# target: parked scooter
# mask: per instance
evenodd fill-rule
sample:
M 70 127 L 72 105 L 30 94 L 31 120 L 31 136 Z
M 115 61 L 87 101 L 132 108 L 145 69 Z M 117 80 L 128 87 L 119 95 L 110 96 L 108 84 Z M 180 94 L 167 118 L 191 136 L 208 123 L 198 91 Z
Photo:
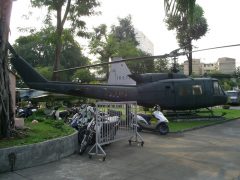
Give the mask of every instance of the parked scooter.
M 169 129 L 168 125 L 169 121 L 167 119 L 160 110 L 160 108 L 159 106 L 155 106 L 154 109 L 154 113 L 153 111 L 152 115 L 141 114 L 137 114 L 137 122 L 138 128 L 137 128 L 139 132 L 143 130 L 157 131 L 158 132 L 162 135 L 166 135 L 169 131 Z M 150 120 L 154 120 L 153 119 L 158 122 L 154 123 Z

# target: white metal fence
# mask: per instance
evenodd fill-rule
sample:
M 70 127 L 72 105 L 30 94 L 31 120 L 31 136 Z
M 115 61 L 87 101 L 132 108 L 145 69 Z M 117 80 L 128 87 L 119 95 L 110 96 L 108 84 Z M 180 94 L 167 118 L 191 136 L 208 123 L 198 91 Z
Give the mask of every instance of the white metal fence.
M 144 142 L 142 138 L 137 131 L 136 115 L 137 111 L 137 106 L 136 102 L 98 102 L 96 105 L 96 142 L 94 146 L 90 149 L 89 154 L 90 159 L 92 155 L 102 155 L 104 161 L 106 157 L 106 154 L 101 146 L 117 141 L 124 139 L 128 139 L 129 143 L 135 142 L 139 143 L 143 146 Z

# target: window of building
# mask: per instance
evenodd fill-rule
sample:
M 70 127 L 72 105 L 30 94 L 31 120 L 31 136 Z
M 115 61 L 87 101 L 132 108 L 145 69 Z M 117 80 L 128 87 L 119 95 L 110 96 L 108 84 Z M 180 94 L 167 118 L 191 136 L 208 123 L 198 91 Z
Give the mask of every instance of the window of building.
M 193 85 L 192 88 L 193 95 L 202 95 L 202 89 L 201 85 Z

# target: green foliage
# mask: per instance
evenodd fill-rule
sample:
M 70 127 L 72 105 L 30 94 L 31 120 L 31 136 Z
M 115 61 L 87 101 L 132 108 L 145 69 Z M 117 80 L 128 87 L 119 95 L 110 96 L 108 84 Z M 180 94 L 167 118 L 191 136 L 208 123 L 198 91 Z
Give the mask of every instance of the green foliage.
M 208 29 L 208 25 L 206 20 L 203 15 L 204 13 L 203 9 L 198 5 L 195 5 L 195 1 L 194 4 L 194 12 L 191 14 L 185 12 L 185 8 L 181 9 L 180 7 L 179 11 L 181 12 L 182 9 L 182 13 L 176 13 L 167 14 L 167 17 L 165 21 L 167 25 L 169 30 L 176 30 L 176 38 L 178 42 L 180 48 L 181 48 L 188 51 L 187 57 L 189 62 L 189 75 L 192 75 L 192 41 L 200 39 L 201 37 L 205 35 Z M 184 1 L 186 0 L 182 1 L 178 1 L 178 3 L 186 2 Z
M 64 122 L 62 121 L 52 121 L 51 125 L 55 128 L 63 130 L 64 124 Z
M 224 90 L 231 90 L 232 89 L 231 85 L 227 82 L 226 81 L 222 83 L 224 84 L 222 86 Z
M 15 42 L 14 47 L 18 53 L 28 61 L 33 67 L 44 66 L 52 66 L 54 61 L 54 29 L 55 28 L 51 27 L 50 28 L 42 29 L 39 31 L 27 36 L 22 36 L 18 38 Z M 62 47 L 62 52 L 61 59 L 62 65 L 64 68 L 68 68 L 76 66 L 85 65 L 89 63 L 89 59 L 85 57 L 82 53 L 82 49 L 71 34 L 69 29 L 63 30 L 63 34 L 62 38 L 65 42 Z
M 186 49 L 188 49 L 186 47 L 191 45 L 192 40 L 197 40 L 199 39 L 207 33 L 208 27 L 206 19 L 204 17 L 204 12 L 202 8 L 198 5 L 196 5 L 194 10 L 193 17 L 193 21 L 191 24 L 188 17 L 182 17 L 179 15 L 167 15 L 167 17 L 165 21 L 169 30 L 176 30 L 177 35 L 176 37 L 180 47 Z
M 143 107 L 143 111 L 146 113 L 148 110 L 149 112 L 149 108 L 147 107 Z
M 170 132 L 177 132 L 189 129 L 205 126 L 215 124 L 219 122 L 220 121 L 216 121 L 216 120 L 214 121 L 194 121 L 178 122 L 170 122 L 169 125 Z
M 154 63 L 155 71 L 156 73 L 160 72 L 164 73 L 162 72 L 169 72 L 169 68 L 168 65 L 169 59 L 165 58 L 163 59 L 157 59 Z
M 232 90 L 233 88 L 238 87 L 240 86 L 240 79 L 236 77 L 233 73 L 233 75 L 227 74 L 216 73 L 212 73 L 207 75 L 213 78 L 215 78 L 219 80 L 220 84 L 226 92 L 228 90 Z
M 240 67 L 238 66 L 234 72 L 233 75 L 233 77 L 240 79 Z
M 127 17 L 123 18 L 118 18 L 119 24 L 119 26 L 114 26 L 114 24 L 111 28 L 111 31 L 116 39 L 119 41 L 127 41 L 125 40 L 132 42 L 135 46 L 135 47 L 140 44 L 139 43 L 136 39 L 135 31 L 133 26 L 132 23 L 131 17 L 129 14 Z
M 35 67 L 38 72 L 48 79 L 51 79 L 52 74 L 53 70 L 54 56 L 54 27 L 43 29 L 28 36 L 22 36 L 17 39 L 14 45 L 17 52 L 23 57 L 34 67 Z M 73 67 L 86 65 L 90 64 L 89 59 L 82 54 L 82 49 L 78 43 L 74 39 L 74 38 L 68 29 L 64 29 L 62 38 L 65 42 L 62 47 L 61 60 L 61 68 L 69 68 Z M 61 74 L 62 80 L 68 81 L 72 81 L 73 72 L 65 72 Z
M 221 123 L 226 121 L 220 120 L 207 120 L 205 121 L 184 121 L 170 122 L 169 125 L 170 132 L 176 132 L 185 130 L 194 128 L 206 126 Z M 235 119 L 240 117 L 240 112 L 239 110 L 227 109 L 223 109 L 217 108 L 212 110 L 214 115 L 220 115 L 218 116 L 225 114 L 224 117 L 227 119 L 225 120 L 230 120 Z M 201 113 L 198 115 L 205 116 L 209 116 L 212 114 L 209 112 L 207 114 L 203 114 Z
M 131 21 L 131 16 L 127 16 L 127 17 L 123 19 L 119 18 L 119 25 L 110 27 L 112 28 L 109 34 L 107 30 L 107 26 L 103 24 L 95 28 L 91 36 L 91 40 L 89 45 L 90 53 L 98 56 L 98 63 L 108 62 L 110 57 L 118 57 L 127 58 L 143 56 L 147 56 L 148 54 L 139 49 L 137 46 L 139 44 L 136 39 L 134 28 Z M 132 62 L 127 64 L 132 72 L 135 73 L 154 72 L 154 63 L 152 59 L 147 61 L 141 61 L 141 63 Z M 107 78 L 109 70 L 109 66 L 105 66 L 97 69 L 97 72 Z
M 61 53 L 63 48 L 62 45 L 66 43 L 65 42 L 63 36 L 65 22 L 68 21 L 69 25 L 69 34 L 84 37 L 88 37 L 90 33 L 86 32 L 86 26 L 85 28 L 86 23 L 82 19 L 83 16 L 90 16 L 96 14 L 94 10 L 94 8 L 99 6 L 101 4 L 96 0 L 86 0 L 82 1 L 76 0 L 58 0 L 54 1 L 46 0 L 31 0 L 32 5 L 35 7 L 47 7 L 48 9 L 48 15 L 46 15 L 46 18 L 44 22 L 46 23 L 45 25 L 49 27 L 53 27 L 52 24 L 55 24 L 55 18 L 53 21 L 52 18 L 56 16 L 56 27 L 54 27 L 54 42 L 53 42 L 55 50 L 53 67 L 53 74 L 52 78 L 53 80 L 57 80 L 61 79 L 59 73 L 54 72 L 55 71 L 60 69 L 61 65 L 60 59 L 62 58 Z
M 174 16 L 176 15 L 180 15 L 181 18 L 188 17 L 189 17 L 191 23 L 193 19 L 193 16 L 195 8 L 195 4 L 196 0 L 164 0 L 164 4 L 165 10 L 166 15 L 170 15 Z
M 76 71 L 73 76 L 73 80 L 74 82 L 89 83 L 89 82 L 94 80 L 94 75 L 91 74 L 89 70 L 90 69 L 80 69 Z
M 28 60 L 29 63 L 35 67 L 40 66 L 51 66 L 53 65 L 54 53 L 53 38 L 54 29 L 52 28 L 46 28 L 48 29 L 43 29 L 38 32 L 35 32 L 27 36 L 20 36 L 15 42 L 14 47 L 19 54 L 23 57 Z
M 25 121 L 25 126 L 28 128 L 22 132 L 25 135 L 21 137 L 17 137 L 0 141 L 0 148 L 10 147 L 13 146 L 17 146 L 42 142 L 50 139 L 57 138 L 69 135 L 76 131 L 74 131 L 74 129 L 66 125 L 60 121 L 46 120 L 37 120 L 40 121 L 36 124 L 32 124 L 29 120 Z
M 98 13 L 93 10 L 101 4 L 96 0 L 86 0 L 82 1 L 76 0 L 54 0 L 56 1 L 48 0 L 31 0 L 31 3 L 33 7 L 47 7 L 48 9 L 48 16 L 45 17 L 49 19 L 47 21 L 53 21 L 55 25 L 55 20 L 52 19 L 55 13 L 60 10 L 62 13 L 61 22 L 57 22 L 62 24 L 61 25 L 63 29 L 65 21 L 64 19 L 66 15 L 66 20 L 70 23 L 69 27 L 71 27 L 70 32 L 77 34 L 79 36 L 86 36 L 87 34 L 85 31 L 85 27 L 86 23 L 82 19 L 83 16 L 91 16 L 96 14 Z M 51 18 L 48 17 L 51 16 Z M 50 23 L 53 24 L 52 22 Z
M 48 67 L 37 67 L 36 70 L 47 79 L 50 79 L 52 75 L 52 67 L 46 66 Z

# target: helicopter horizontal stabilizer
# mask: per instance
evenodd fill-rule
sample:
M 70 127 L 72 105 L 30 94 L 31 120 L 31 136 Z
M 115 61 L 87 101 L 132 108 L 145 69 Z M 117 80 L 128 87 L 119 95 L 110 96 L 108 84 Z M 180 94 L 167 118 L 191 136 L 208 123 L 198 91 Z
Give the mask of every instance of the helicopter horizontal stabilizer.
M 18 73 L 22 78 L 25 83 L 29 85 L 29 83 L 34 83 L 47 82 L 48 80 L 46 79 L 35 70 L 34 70 L 32 66 L 21 57 L 20 56 L 16 56 L 12 58 L 11 57 L 11 62 L 14 67 L 17 71 Z

